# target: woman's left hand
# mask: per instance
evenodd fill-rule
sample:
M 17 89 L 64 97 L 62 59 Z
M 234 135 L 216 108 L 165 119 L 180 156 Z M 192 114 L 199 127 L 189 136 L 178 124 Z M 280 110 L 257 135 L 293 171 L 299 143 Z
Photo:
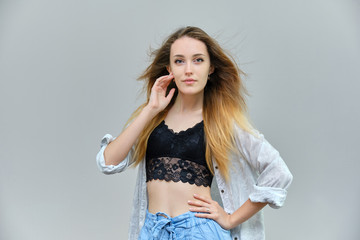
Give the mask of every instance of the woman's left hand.
M 215 220 L 221 227 L 228 230 L 232 228 L 233 228 L 231 219 L 231 215 L 225 212 L 223 208 L 215 201 L 206 197 L 200 196 L 196 194 L 194 194 L 194 198 L 197 200 L 189 200 L 188 203 L 191 206 L 189 210 L 193 212 L 202 212 L 200 213 L 195 214 L 196 217 L 207 218 Z

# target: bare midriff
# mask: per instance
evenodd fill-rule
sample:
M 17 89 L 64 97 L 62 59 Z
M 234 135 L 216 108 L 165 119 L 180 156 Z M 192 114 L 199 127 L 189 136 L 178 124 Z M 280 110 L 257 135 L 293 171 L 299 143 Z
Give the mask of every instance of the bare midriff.
M 192 195 L 197 194 L 211 199 L 210 187 L 198 186 L 194 184 L 184 183 L 180 181 L 176 182 L 160 180 L 152 180 L 147 183 L 147 188 L 149 200 L 148 211 L 154 214 L 158 212 L 162 212 L 167 214 L 171 217 L 177 216 L 189 211 L 190 206 L 188 203 L 189 200 L 196 200 Z

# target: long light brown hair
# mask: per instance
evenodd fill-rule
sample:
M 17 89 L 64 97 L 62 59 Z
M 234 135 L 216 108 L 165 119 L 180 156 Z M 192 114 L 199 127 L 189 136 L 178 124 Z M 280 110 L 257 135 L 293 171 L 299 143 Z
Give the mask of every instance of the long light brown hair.
M 139 78 L 139 80 L 144 80 L 147 94 L 147 101 L 143 104 L 133 113 L 128 122 L 132 121 L 148 103 L 150 96 L 151 90 L 157 78 L 168 74 L 167 68 L 170 64 L 170 50 L 173 43 L 178 39 L 185 36 L 193 38 L 201 41 L 206 45 L 210 58 L 210 63 L 214 70 L 208 81 L 204 91 L 203 114 L 205 136 L 206 142 L 206 161 L 209 168 L 213 172 L 213 164 L 212 159 L 214 159 L 222 175 L 228 180 L 229 158 L 229 153 L 234 150 L 235 143 L 233 127 L 235 122 L 245 130 L 251 132 L 251 126 L 248 120 L 245 96 L 247 93 L 240 77 L 243 73 L 237 66 L 235 62 L 231 57 L 227 55 L 217 42 L 201 29 L 196 27 L 186 27 L 178 30 L 169 36 L 164 42 L 160 48 L 152 52 L 153 61 Z M 168 87 L 168 91 L 174 87 L 176 90 L 174 96 L 168 106 L 148 123 L 137 140 L 135 147 L 135 166 L 140 163 L 145 156 L 146 152 L 148 138 L 155 127 L 165 118 L 167 113 L 174 103 L 177 96 L 177 87 L 173 81 Z

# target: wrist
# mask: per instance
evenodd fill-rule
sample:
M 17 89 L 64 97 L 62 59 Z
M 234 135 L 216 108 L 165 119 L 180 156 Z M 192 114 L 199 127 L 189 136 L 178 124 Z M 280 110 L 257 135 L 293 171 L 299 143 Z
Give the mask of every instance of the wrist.
M 232 228 L 236 227 L 236 225 L 234 219 L 234 215 L 233 214 L 229 214 L 228 217 L 228 222 L 229 226 L 228 224 L 228 230 L 232 229 Z
M 149 118 L 149 120 L 153 119 L 158 113 L 158 111 L 154 108 L 148 105 L 147 105 L 142 109 L 141 114 L 142 114 Z

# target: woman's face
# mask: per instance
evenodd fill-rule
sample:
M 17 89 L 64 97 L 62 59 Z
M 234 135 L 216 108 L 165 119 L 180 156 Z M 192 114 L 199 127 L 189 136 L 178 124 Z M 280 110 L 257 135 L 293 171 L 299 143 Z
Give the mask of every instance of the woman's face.
M 192 95 L 203 94 L 204 89 L 208 79 L 208 75 L 212 73 L 212 69 L 210 61 L 210 57 L 206 46 L 203 42 L 196 39 L 185 36 L 176 40 L 171 46 L 170 55 L 170 66 L 168 67 L 168 71 L 173 73 L 175 82 L 178 88 L 179 94 Z

